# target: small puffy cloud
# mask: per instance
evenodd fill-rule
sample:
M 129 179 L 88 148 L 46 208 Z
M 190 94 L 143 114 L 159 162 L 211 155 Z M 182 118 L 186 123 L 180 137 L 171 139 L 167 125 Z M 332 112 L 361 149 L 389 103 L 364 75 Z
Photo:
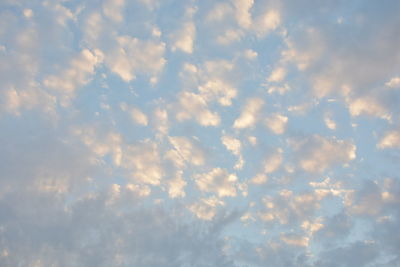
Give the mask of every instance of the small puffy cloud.
M 287 190 L 285 189 L 280 191 L 278 195 L 274 196 L 267 196 L 262 199 L 266 209 L 259 211 L 259 216 L 263 221 L 268 222 L 272 222 L 276 221 L 282 224 L 290 224 L 302 222 L 310 219 L 313 215 L 320 207 L 320 202 L 319 204 L 320 197 L 317 195 L 312 193 L 294 194 L 293 191 Z
M 98 64 L 102 62 L 104 56 L 102 52 L 98 50 L 93 51 L 93 52 L 87 49 L 83 49 L 81 53 L 72 59 L 69 64 L 69 67 L 63 71 L 58 76 L 54 75 L 51 75 L 45 78 L 43 82 L 45 86 L 54 90 L 60 93 L 63 97 L 62 101 L 64 105 L 67 105 L 71 97 L 73 97 L 76 89 L 87 84 L 91 79 L 95 72 L 95 69 Z
M 240 40 L 242 36 L 242 32 L 240 30 L 234 29 L 227 29 L 223 34 L 218 36 L 217 41 L 219 44 L 223 45 L 227 45 L 232 43 L 233 42 Z
M 197 145 L 192 141 L 186 137 L 169 137 L 169 142 L 173 145 L 174 149 L 166 154 L 167 158 L 173 161 L 176 166 L 183 167 L 183 162 L 187 162 L 196 166 L 203 165 L 205 161 L 205 154 L 203 150 Z
M 232 196 L 236 196 L 237 191 L 236 190 L 237 177 L 235 174 L 231 174 L 225 169 L 215 168 L 210 171 L 211 172 L 193 175 L 198 188 L 204 192 L 209 192 L 216 193 L 219 197 Z
M 391 80 L 384 84 L 387 86 L 392 88 L 396 88 L 400 87 L 400 77 L 393 77 Z
M 286 71 L 283 67 L 279 67 L 272 71 L 272 72 L 268 78 L 268 82 L 279 82 L 283 81 L 286 75 Z
M 267 116 L 265 122 L 267 127 L 274 133 L 280 135 L 278 134 L 282 134 L 285 132 L 287 123 L 288 121 L 288 117 L 285 116 L 277 113 Z
M 386 133 L 385 133 L 381 140 L 379 142 L 377 146 L 377 147 L 381 149 L 390 148 L 400 148 L 400 131 L 390 131 Z
M 132 108 L 130 112 L 131 117 L 134 122 L 141 125 L 146 126 L 148 125 L 148 119 L 146 115 L 140 109 L 136 108 Z
M 105 16 L 116 22 L 120 22 L 123 20 L 123 16 L 122 12 L 124 7 L 125 1 L 126 0 L 108 0 L 103 3 L 103 12 Z
M 200 219 L 208 221 L 213 219 L 217 213 L 217 208 L 220 206 L 224 206 L 225 204 L 223 201 L 215 197 L 211 197 L 207 199 L 200 199 L 200 201 L 189 206 L 189 210 L 193 213 Z
M 297 234 L 292 234 L 288 233 L 286 234 L 282 234 L 280 239 L 288 245 L 304 247 L 307 247 L 309 243 L 309 237 L 304 236 L 300 236 Z
M 265 160 L 264 158 L 263 165 L 263 169 L 264 173 L 268 174 L 276 171 L 281 166 L 283 159 L 283 150 L 281 149 L 277 149 L 275 152 L 267 156 Z
M 215 112 L 211 112 L 208 108 L 207 103 L 203 96 L 194 93 L 186 92 L 182 92 L 179 96 L 180 107 L 177 112 L 176 117 L 178 121 L 182 121 L 190 119 L 194 117 L 199 124 L 203 126 L 216 126 L 220 124 L 220 119 L 219 115 Z
M 183 177 L 182 178 L 183 173 L 182 171 L 178 171 L 175 176 L 170 180 L 166 183 L 168 183 L 168 193 L 170 198 L 184 197 L 186 194 L 184 190 L 184 188 L 187 184 Z
M 241 143 L 239 139 L 234 138 L 230 136 L 225 135 L 221 137 L 221 140 L 224 146 L 235 155 L 238 156 L 240 155 L 241 149 Z
M 310 172 L 322 172 L 335 165 L 348 163 L 356 158 L 356 146 L 352 142 L 333 138 L 328 138 L 318 135 L 313 135 L 297 141 L 293 140 L 290 142 L 295 152 L 296 161 L 303 170 Z
M 262 14 L 255 18 L 253 25 L 254 30 L 256 33 L 258 37 L 263 37 L 270 32 L 273 31 L 278 28 L 278 27 L 281 23 L 281 16 L 279 11 L 277 10 L 271 9 L 269 10 L 268 10 Z
M 112 51 L 108 53 L 105 59 L 107 65 L 112 71 L 118 75 L 126 82 L 128 82 L 136 78 L 136 74 L 146 74 L 155 77 L 161 72 L 166 62 L 164 58 L 165 44 L 161 42 L 142 40 L 128 36 L 121 36 L 117 38 L 118 46 Z
M 232 137 L 230 136 L 225 135 L 221 137 L 221 140 L 226 149 L 232 152 L 232 154 L 233 154 L 239 157 L 239 158 L 237 162 L 234 167 L 236 169 L 242 169 L 244 165 L 244 160 L 241 154 L 241 145 L 242 147 L 240 140 Z
M 160 185 L 161 180 L 164 176 L 164 170 L 161 163 L 160 153 L 157 144 L 148 140 L 143 141 L 138 144 L 127 146 L 124 150 L 122 156 L 122 162 L 121 166 L 130 173 L 130 180 L 137 183 L 153 185 Z
M 196 32 L 195 24 L 192 22 L 186 22 L 180 30 L 176 33 L 172 35 L 173 42 L 172 46 L 172 50 L 174 51 L 179 49 L 180 50 L 186 53 L 191 54 L 193 51 L 194 44 Z
M 256 175 L 249 181 L 253 184 L 257 184 L 257 185 L 266 183 L 268 179 L 267 175 L 263 173 L 260 173 Z
M 251 60 L 255 60 L 257 58 L 258 54 L 257 52 L 251 49 L 246 49 L 243 53 L 243 55 L 246 59 Z
M 162 109 L 158 107 L 158 108 L 155 109 L 153 113 L 153 126 L 157 132 L 162 135 L 166 135 L 167 134 L 169 129 L 169 125 L 168 112 L 164 109 Z
M 337 126 L 335 121 L 334 121 L 329 113 L 326 113 L 324 116 L 324 120 L 326 127 L 332 130 L 335 130 Z
M 23 13 L 26 18 L 31 18 L 34 14 L 32 10 L 33 9 L 25 9 L 24 8 Z
M 16 115 L 20 115 L 22 110 L 30 110 L 34 108 L 38 108 L 44 112 L 50 115 L 55 115 L 56 98 L 45 91 L 35 86 L 33 87 L 28 87 L 23 90 L 17 90 L 13 88 L 0 92 L 1 99 L 0 102 L 0 112 L 2 111 Z
M 352 99 L 348 101 L 348 105 L 350 113 L 353 116 L 359 116 L 364 114 L 366 115 L 383 118 L 384 119 L 391 120 L 391 116 L 390 111 L 384 104 L 379 101 L 379 99 L 373 96 L 366 96 L 358 98 Z
M 199 86 L 199 91 L 203 97 L 204 96 L 207 100 L 210 100 L 217 99 L 219 103 L 223 106 L 230 106 L 232 103 L 232 99 L 236 97 L 237 93 L 236 89 L 226 82 L 223 81 L 218 79 L 213 79 L 215 80 L 211 80 L 207 81 L 204 85 Z
M 249 28 L 252 24 L 252 17 L 250 11 L 254 3 L 254 0 L 234 0 L 233 3 L 235 7 L 235 15 L 237 22 L 241 28 Z
M 255 124 L 260 114 L 259 114 L 261 109 L 264 104 L 264 100 L 257 98 L 252 98 L 247 100 L 245 106 L 244 106 L 240 116 L 234 121 L 233 128 L 239 129 L 253 127 Z

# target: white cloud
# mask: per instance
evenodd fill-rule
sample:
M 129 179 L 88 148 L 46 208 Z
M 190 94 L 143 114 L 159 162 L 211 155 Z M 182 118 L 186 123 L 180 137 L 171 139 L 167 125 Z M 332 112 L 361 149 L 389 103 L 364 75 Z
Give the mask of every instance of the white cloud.
M 140 109 L 136 108 L 132 108 L 130 112 L 131 117 L 135 123 L 145 126 L 149 125 L 148 124 L 148 119 L 146 115 Z
M 155 109 L 153 113 L 153 127 L 162 135 L 167 135 L 169 128 L 168 112 L 164 109 L 162 109 L 158 107 L 158 108 Z
M 138 144 L 127 146 L 124 150 L 122 156 L 122 162 L 121 166 L 125 168 L 130 174 L 130 180 L 133 182 L 152 185 L 160 185 L 161 179 L 165 176 L 165 172 L 163 168 L 161 163 L 160 152 L 158 147 L 156 143 L 146 140 Z
M 233 0 L 233 5 L 235 6 L 236 20 L 240 27 L 245 28 L 249 28 L 252 24 L 252 19 L 250 11 L 255 1 L 251 0 Z
M 359 116 L 364 114 L 367 115 L 371 116 L 380 117 L 384 119 L 391 120 L 391 116 L 390 112 L 377 98 L 370 96 L 365 96 L 348 101 L 350 114 L 353 116 Z
M 239 139 L 234 138 L 230 136 L 225 135 L 221 137 L 221 140 L 224 146 L 235 155 L 238 156 L 240 155 L 241 151 L 241 143 Z
M 400 146 L 400 132 L 398 131 L 389 131 L 388 133 L 387 131 L 379 142 L 377 146 L 377 147 L 381 149 L 390 148 L 399 148 Z
M 161 42 L 150 41 L 146 41 L 127 36 L 117 37 L 118 47 L 108 53 L 105 60 L 108 67 L 122 78 L 126 83 L 136 78 L 136 74 L 146 74 L 155 77 L 162 71 L 166 61 L 163 56 L 165 51 L 165 44 Z
M 400 87 L 400 77 L 393 77 L 391 80 L 384 84 L 387 86 L 392 88 L 396 88 Z
M 273 70 L 268 79 L 269 82 L 279 82 L 283 81 L 286 75 L 286 71 L 283 67 L 279 67 L 274 70 Z
M 281 23 L 281 16 L 278 10 L 271 9 L 262 14 L 255 18 L 253 25 L 254 30 L 256 33 L 258 37 L 263 37 L 270 32 L 273 31 L 278 28 L 278 27 Z
M 179 96 L 179 102 L 181 106 L 176 115 L 177 121 L 182 121 L 190 119 L 194 117 L 199 124 L 203 126 L 216 126 L 220 124 L 220 119 L 219 115 L 215 112 L 211 112 L 208 108 L 206 100 L 200 95 L 188 92 L 182 92 Z
M 208 221 L 213 219 L 217 213 L 217 210 L 218 206 L 225 206 L 224 202 L 215 197 L 211 197 L 207 199 L 201 199 L 200 201 L 189 206 L 189 210 L 192 212 L 200 219 Z
M 211 172 L 199 174 L 194 175 L 195 182 L 200 190 L 206 192 L 211 192 L 216 193 L 219 197 L 232 196 L 236 196 L 237 191 L 236 190 L 237 177 L 235 174 L 231 174 L 225 169 L 215 168 L 210 171 Z
M 242 155 L 241 154 L 241 145 L 242 147 L 240 140 L 232 137 L 230 136 L 225 135 L 221 137 L 221 140 L 223 144 L 226 148 L 227 150 L 231 151 L 231 153 L 237 156 L 238 156 L 238 160 L 234 167 L 234 169 L 238 170 L 243 168 L 244 164 L 245 163 Z
M 332 119 L 330 114 L 328 113 L 327 112 L 324 116 L 324 120 L 326 127 L 332 130 L 335 130 L 337 126 L 335 121 Z
M 246 49 L 243 54 L 245 58 L 250 59 L 248 60 L 253 60 L 257 59 L 258 55 L 259 54 L 255 51 L 251 49 Z
M 178 166 L 182 167 L 182 160 L 191 164 L 199 166 L 205 164 L 205 154 L 203 150 L 191 140 L 185 137 L 169 137 L 169 141 L 174 147 L 175 151 L 167 155 L 169 159 L 173 161 Z
M 170 198 L 184 197 L 186 194 L 184 190 L 184 188 L 187 184 L 183 177 L 182 178 L 183 173 L 182 171 L 178 171 L 173 179 L 169 180 L 168 183 L 168 193 Z
M 288 121 L 288 117 L 285 116 L 277 113 L 267 116 L 265 122 L 267 127 L 274 133 L 280 135 L 278 134 L 282 134 L 285 132 L 287 123 Z
M 32 10 L 33 9 L 25 9 L 24 8 L 23 13 L 26 18 L 31 18 L 34 14 Z
M 76 89 L 89 83 L 94 75 L 96 66 L 102 62 L 103 58 L 103 54 L 100 50 L 91 51 L 87 49 L 83 49 L 81 53 L 72 59 L 69 63 L 69 67 L 63 71 L 58 76 L 54 75 L 51 75 L 45 78 L 43 82 L 45 86 L 54 90 L 60 93 L 62 97 L 61 101 L 63 105 L 68 105 L 70 100 L 74 95 Z
M 257 98 L 252 98 L 247 100 L 245 105 L 240 116 L 234 121 L 233 128 L 239 129 L 253 127 L 255 124 L 258 118 L 261 109 L 264 103 L 265 102 L 261 99 Z
M 235 88 L 234 88 L 229 84 L 221 80 L 215 79 L 216 80 L 211 80 L 207 81 L 204 85 L 199 86 L 199 92 L 200 92 L 202 96 L 209 100 L 217 99 L 219 103 L 223 106 L 230 106 L 232 103 L 232 99 L 236 97 L 237 93 Z
M 303 236 L 299 236 L 295 234 L 284 234 L 280 236 L 282 237 L 281 238 L 286 244 L 295 246 L 306 247 L 308 246 L 309 242 L 310 241 L 308 237 Z
M 278 149 L 268 156 L 266 158 L 263 163 L 263 171 L 267 174 L 274 172 L 281 166 L 283 159 L 283 151 L 282 149 Z
M 259 215 L 262 220 L 266 222 L 272 222 L 276 221 L 282 224 L 286 224 L 295 225 L 306 220 L 310 219 L 313 215 L 321 206 L 319 200 L 321 200 L 317 195 L 310 193 L 297 194 L 293 194 L 293 191 L 288 190 L 284 189 L 279 192 L 279 194 L 273 197 L 271 196 L 264 197 L 262 200 L 265 206 L 265 210 L 259 212 Z
M 105 15 L 107 17 L 116 22 L 120 22 L 123 20 L 123 16 L 122 12 L 124 7 L 125 1 L 126 0 L 106 0 L 103 4 L 103 12 Z
M 196 31 L 195 24 L 192 22 L 186 22 L 180 30 L 172 36 L 173 41 L 172 50 L 174 51 L 178 49 L 184 52 L 189 54 L 193 53 Z
M 313 135 L 300 140 L 292 140 L 291 144 L 296 154 L 296 159 L 300 167 L 306 171 L 311 172 L 322 172 L 331 167 L 336 165 L 348 163 L 356 158 L 356 146 L 352 142 L 333 138 L 328 138 L 318 135 Z
M 266 174 L 260 173 L 256 175 L 250 180 L 251 183 L 259 185 L 259 184 L 263 184 L 267 182 L 268 178 Z

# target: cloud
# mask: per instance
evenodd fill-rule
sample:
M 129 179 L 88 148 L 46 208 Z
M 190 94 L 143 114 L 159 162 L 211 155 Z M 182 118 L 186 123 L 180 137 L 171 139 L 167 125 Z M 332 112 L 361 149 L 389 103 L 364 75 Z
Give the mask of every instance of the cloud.
M 174 51 L 179 49 L 180 50 L 186 53 L 191 54 L 193 51 L 194 42 L 196 31 L 194 23 L 190 22 L 186 22 L 180 31 L 173 35 L 174 43 L 173 41 L 172 50 Z
M 387 131 L 377 145 L 377 147 L 381 149 L 390 148 L 396 148 L 400 147 L 400 133 L 397 131 Z
M 112 71 L 118 75 L 126 82 L 128 82 L 136 78 L 136 74 L 144 74 L 149 75 L 152 77 L 156 77 L 162 70 L 166 62 L 165 58 L 163 57 L 165 50 L 165 43 L 148 40 L 142 40 L 128 36 L 121 36 L 117 38 L 118 46 L 114 49 L 106 56 L 105 61 L 107 65 Z
M 197 186 L 201 191 L 208 192 L 216 193 L 220 197 L 230 196 L 232 197 L 237 195 L 236 187 L 237 177 L 235 174 L 231 174 L 225 169 L 215 168 L 210 171 L 211 172 L 199 174 L 194 175 L 193 179 L 194 178 Z
M 201 199 L 200 201 L 189 206 L 189 210 L 192 212 L 200 219 L 208 221 L 212 220 L 216 215 L 218 206 L 223 206 L 224 202 L 215 197 L 210 197 L 212 198 L 205 199 Z
M 396 88 L 400 87 L 400 77 L 393 77 L 391 80 L 384 84 L 387 86 L 392 88 Z
M 182 92 L 179 96 L 179 103 L 181 108 L 176 115 L 177 121 L 182 121 L 187 120 L 194 117 L 199 124 L 203 126 L 216 126 L 220 124 L 220 118 L 218 114 L 209 110 L 207 104 L 206 100 L 200 95 L 188 92 Z
M 231 153 L 237 156 L 238 156 L 238 160 L 234 167 L 236 169 L 242 169 L 244 165 L 244 160 L 242 155 L 241 154 L 241 149 L 242 145 L 239 139 L 234 138 L 230 136 L 225 135 L 221 137 L 221 140 L 223 144 L 226 148 L 227 150 L 231 151 Z
M 183 172 L 182 171 L 178 171 L 176 174 L 176 176 L 172 179 L 168 181 L 168 187 L 169 185 L 168 193 L 171 198 L 184 197 L 186 194 L 184 190 L 184 188 L 187 184 L 185 180 L 184 180 L 182 176 Z
M 277 68 L 272 72 L 267 80 L 270 82 L 282 82 L 286 75 L 286 72 L 284 68 L 280 67 L 278 68 Z
M 246 102 L 245 106 L 244 106 L 240 116 L 234 121 L 233 128 L 240 129 L 244 128 L 253 127 L 258 119 L 259 113 L 264 103 L 265 102 L 261 99 L 257 98 L 251 98 L 246 101 Z
M 117 1 L 112 0 L 108 0 L 103 3 L 103 12 L 105 15 L 107 17 L 116 22 L 120 22 L 123 20 L 123 16 L 122 12 L 124 7 L 125 1 L 126 0 L 115 0 Z
M 265 121 L 266 125 L 273 133 L 278 134 L 282 134 L 284 133 L 286 129 L 286 125 L 288 121 L 288 117 L 285 116 L 277 113 L 276 113 L 268 116 Z
M 270 32 L 276 30 L 281 23 L 281 16 L 278 10 L 270 9 L 261 14 L 255 18 L 253 26 L 256 33 L 258 37 L 263 37 Z
M 356 158 L 356 146 L 349 141 L 342 140 L 338 140 L 334 138 L 328 138 L 318 135 L 313 135 L 300 140 L 291 142 L 293 148 L 296 154 L 296 159 L 300 167 L 304 170 L 310 172 L 322 172 L 331 167 L 336 165 L 348 163 Z
M 130 112 L 130 114 L 134 122 L 136 122 L 138 124 L 145 126 L 147 126 L 148 122 L 148 119 L 146 115 L 141 111 L 137 108 L 132 108 Z
M 278 266 L 397 266 L 400 262 L 399 214 L 400 192 L 397 167 L 400 138 L 398 133 L 399 101 L 399 4 L 395 1 L 378 2 L 263 0 L 190 1 L 187 5 L 176 5 L 169 1 L 150 0 L 128 1 L 25 1 L 4 0 L 0 5 L 0 221 L 0 266 L 56 266 L 68 264 L 72 266 Z
M 203 150 L 194 142 L 189 139 L 185 137 L 169 137 L 169 142 L 173 145 L 174 149 L 167 154 L 167 158 L 173 161 L 177 167 L 178 166 L 183 167 L 185 162 L 195 165 L 203 165 L 205 162 L 205 154 Z
M 61 105 L 68 105 L 70 100 L 75 94 L 75 90 L 85 85 L 91 81 L 92 77 L 95 73 L 95 69 L 97 65 L 101 63 L 104 57 L 101 51 L 97 50 L 93 51 L 87 50 L 89 49 L 84 49 L 75 57 L 69 62 L 69 67 L 60 73 L 60 75 L 50 75 L 44 79 L 43 84 L 47 87 L 52 89 L 61 94 Z
M 148 140 L 146 140 L 138 144 L 132 145 L 127 146 L 124 150 L 122 155 L 121 166 L 125 168 L 128 173 L 130 173 L 130 180 L 135 183 L 144 184 L 155 185 L 159 185 L 161 181 L 165 174 L 165 172 L 161 164 L 161 159 L 159 150 L 157 144 Z

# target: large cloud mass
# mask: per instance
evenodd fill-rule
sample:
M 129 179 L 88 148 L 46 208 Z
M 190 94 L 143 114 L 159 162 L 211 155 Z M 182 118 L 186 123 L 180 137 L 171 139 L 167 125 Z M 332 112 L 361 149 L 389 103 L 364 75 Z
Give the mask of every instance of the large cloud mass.
M 400 2 L 395 0 L 370 1 L 226 0 L 221 1 L 99 0 L 88 1 L 2 0 L 0 8 L 0 266 L 200 266 L 274 266 L 278 267 L 381 266 L 400 266 L 400 183 L 399 179 L 400 143 Z

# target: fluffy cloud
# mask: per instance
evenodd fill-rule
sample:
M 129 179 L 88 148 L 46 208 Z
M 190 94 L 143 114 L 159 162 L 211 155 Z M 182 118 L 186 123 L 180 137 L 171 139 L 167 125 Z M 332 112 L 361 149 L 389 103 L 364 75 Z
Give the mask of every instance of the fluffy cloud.
M 128 82 L 136 78 L 136 74 L 146 74 L 155 77 L 161 72 L 166 62 L 163 56 L 165 51 L 165 44 L 161 42 L 157 42 L 149 40 L 142 40 L 128 36 L 121 36 L 117 38 L 118 46 L 106 57 L 105 61 L 108 67 L 115 73 L 121 77 L 124 81 Z
M 232 196 L 236 196 L 237 190 L 236 192 L 236 187 L 237 177 L 235 174 L 231 174 L 225 169 L 217 168 L 213 168 L 209 173 L 195 174 L 194 178 L 198 187 L 202 191 L 207 192 L 211 192 L 216 193 L 219 197 Z
M 285 116 L 277 113 L 276 113 L 268 116 L 265 121 L 266 125 L 273 133 L 278 134 L 282 134 L 284 133 L 286 129 L 286 125 L 288 121 L 288 117 Z
M 293 148 L 296 154 L 296 159 L 300 167 L 306 171 L 311 172 L 322 172 L 335 165 L 348 163 L 356 158 L 356 146 L 349 141 L 328 138 L 318 135 L 314 135 L 300 140 L 291 142 Z
M 247 100 L 245 106 L 244 106 L 240 116 L 234 121 L 233 128 L 241 129 L 244 128 L 253 127 L 255 124 L 257 120 L 262 107 L 264 103 L 262 99 L 256 98 L 252 98 Z
M 45 86 L 57 91 L 61 94 L 63 98 L 61 100 L 62 104 L 67 105 L 71 97 L 73 97 L 76 89 L 88 83 L 91 79 L 95 72 L 95 68 L 98 64 L 102 62 L 103 58 L 102 52 L 98 50 L 92 52 L 87 49 L 83 49 L 79 55 L 72 59 L 70 63 L 69 62 L 70 67 L 63 71 L 59 76 L 51 75 L 45 78 L 43 82 Z
M 187 120 L 194 117 L 200 125 L 205 126 L 216 126 L 220 124 L 220 118 L 218 114 L 209 110 L 207 104 L 206 100 L 200 95 L 192 93 L 186 92 L 182 92 L 179 97 L 179 102 L 181 106 L 181 110 L 179 110 L 175 117 L 180 121 Z
M 185 137 L 169 137 L 169 141 L 173 146 L 175 150 L 171 150 L 166 154 L 167 158 L 173 161 L 176 166 L 183 167 L 185 162 L 195 165 L 203 165 L 205 162 L 205 154 L 203 150 L 197 145 L 192 141 Z
M 380 148 L 382 149 L 387 148 L 396 148 L 400 147 L 400 135 L 399 131 L 390 131 L 386 133 L 385 134 L 377 145 L 379 149 Z
M 175 41 L 173 43 L 172 50 L 176 50 L 178 49 L 186 53 L 192 54 L 193 50 L 195 35 L 196 32 L 194 23 L 190 22 L 186 22 L 188 23 L 185 23 L 180 31 L 174 35 L 174 37 Z
M 399 214 L 400 192 L 397 167 L 400 138 L 398 133 L 399 101 L 399 3 L 395 1 L 376 2 L 370 1 L 257 1 L 251 0 L 189 1 L 183 5 L 161 0 L 39 1 L 3 0 L 0 5 L 0 243 L 0 266 L 61 266 L 67 262 L 72 266 L 309 266 L 396 266 L 400 264 Z

